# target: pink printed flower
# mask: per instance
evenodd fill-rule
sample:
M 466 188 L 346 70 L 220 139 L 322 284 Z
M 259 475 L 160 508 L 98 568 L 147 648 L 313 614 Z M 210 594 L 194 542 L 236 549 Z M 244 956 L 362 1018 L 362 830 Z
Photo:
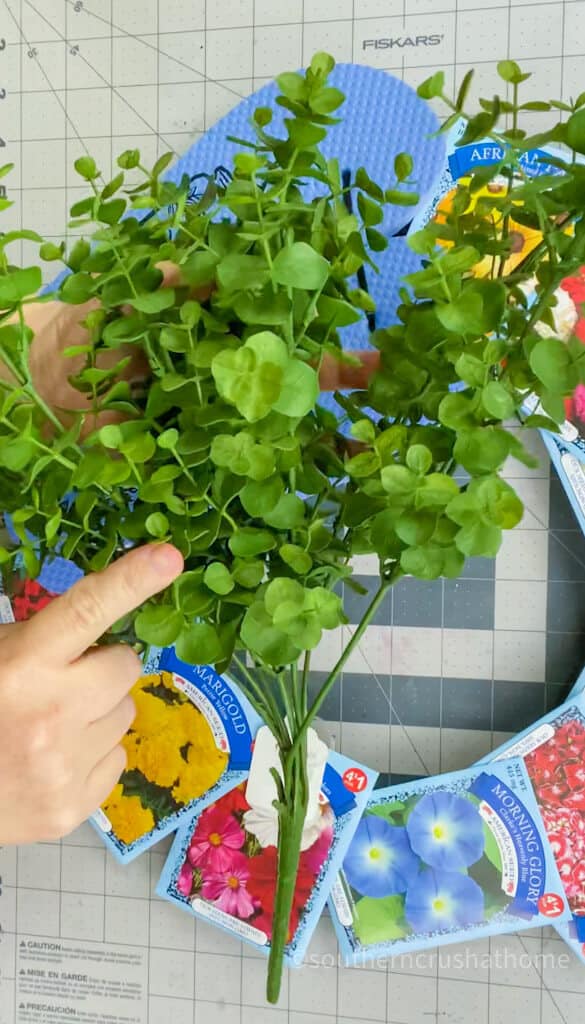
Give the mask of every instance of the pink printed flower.
M 226 814 L 220 807 L 212 807 L 202 813 L 192 838 L 188 854 L 188 858 L 192 866 L 205 867 L 212 872 L 222 872 L 229 868 L 233 859 L 233 852 L 241 849 L 245 840 L 245 833 L 232 814 Z
M 585 422 L 585 385 L 578 383 L 573 394 L 573 403 L 576 415 L 578 419 Z M 580 340 L 585 341 L 585 327 L 584 325 L 583 333 L 583 337 L 580 336 Z
M 321 832 L 317 840 L 306 850 L 301 855 L 301 866 L 312 873 L 317 877 L 329 853 L 333 838 L 333 829 L 332 825 L 327 825 Z
M 254 913 L 255 907 L 252 897 L 246 887 L 249 877 L 245 856 L 235 853 L 231 865 L 224 870 L 216 872 L 210 872 L 205 875 L 201 893 L 204 899 L 212 901 L 215 906 L 231 916 L 246 920 Z
M 180 870 L 177 881 L 177 889 L 180 894 L 186 897 L 190 897 L 193 883 L 193 872 L 188 862 L 185 862 Z

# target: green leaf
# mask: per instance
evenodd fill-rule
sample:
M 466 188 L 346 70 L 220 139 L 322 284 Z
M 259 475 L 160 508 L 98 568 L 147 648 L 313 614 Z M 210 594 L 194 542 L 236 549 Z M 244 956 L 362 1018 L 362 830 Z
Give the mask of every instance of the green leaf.
M 523 504 L 511 486 L 505 481 L 494 475 L 472 483 L 469 487 L 469 491 L 479 503 L 484 519 L 490 523 L 503 529 L 510 529 L 516 526 L 522 520 L 524 509 Z
M 225 256 L 217 267 L 217 277 L 223 288 L 230 292 L 244 291 L 251 289 L 255 290 L 266 282 L 269 276 L 269 269 L 266 261 L 263 257 L 232 252 Z
M 386 943 L 402 938 L 408 934 L 408 927 L 404 919 L 404 896 L 396 895 L 382 897 L 370 897 L 364 896 L 356 901 L 353 913 L 353 930 L 360 943 L 364 946 Z
M 47 261 L 54 261 L 62 259 L 64 251 L 64 243 L 58 246 L 50 242 L 45 242 L 40 246 L 39 255 L 42 260 Z
M 381 471 L 381 479 L 382 485 L 385 491 L 392 496 L 400 499 L 413 497 L 418 485 L 417 476 L 408 467 L 397 465 L 385 466 Z
M 232 575 L 236 583 L 243 587 L 251 589 L 256 589 L 263 580 L 265 572 L 265 567 L 264 562 L 257 560 L 245 560 L 236 558 L 232 567 Z
M 304 416 L 314 408 L 320 393 L 319 381 L 317 371 L 307 364 L 296 359 L 292 359 L 288 363 L 284 371 L 281 383 L 280 395 L 272 406 L 273 410 L 291 417 L 298 418 Z
M 283 544 L 278 551 L 283 561 L 299 575 L 305 575 L 310 572 L 313 564 L 311 557 L 306 551 L 297 545 L 289 544 Z
M 283 374 L 282 367 L 271 360 L 267 361 L 259 360 L 251 347 L 247 345 L 237 350 L 225 350 L 218 353 L 212 361 L 212 372 L 220 395 L 235 406 L 248 422 L 254 422 L 263 418 L 269 413 L 280 396 Z M 275 339 L 284 345 L 281 339 Z
M 415 473 L 424 476 L 429 470 L 433 462 L 433 455 L 429 448 L 422 444 L 414 444 L 408 450 L 406 456 L 406 461 L 407 467 Z
M 167 536 L 169 532 L 169 522 L 166 516 L 160 512 L 150 513 L 145 522 L 146 529 L 150 535 L 158 539 L 161 539 Z
M 324 87 L 310 95 L 309 103 L 312 111 L 318 114 L 325 115 L 329 114 L 338 109 L 345 100 L 345 96 L 339 89 L 332 87 Z
M 98 435 L 99 439 L 104 446 L 111 449 L 119 449 L 123 442 L 124 438 L 121 428 L 115 424 L 111 424 L 103 427 L 99 430 Z
M 435 530 L 437 519 L 437 513 L 425 509 L 421 510 L 408 510 L 402 513 L 395 522 L 395 532 L 402 541 L 410 546 L 417 546 L 424 545 L 432 536 Z
M 234 555 L 243 558 L 252 557 L 270 550 L 276 546 L 276 540 L 272 533 L 265 530 L 248 527 L 244 527 L 239 530 L 230 537 L 228 542 L 230 549 Z
M 176 428 L 169 428 L 161 433 L 157 438 L 157 445 L 164 450 L 172 450 L 176 448 L 179 440 L 179 433 Z
M 286 72 L 276 76 L 276 82 L 282 94 L 293 101 L 302 102 L 307 97 L 307 84 L 304 76 L 297 73 L 290 72 Z
M 459 530 L 455 539 L 456 546 L 463 554 L 469 557 L 495 557 L 500 547 L 502 538 L 502 532 L 500 528 L 480 521 L 471 521 Z
M 568 145 L 575 151 L 582 154 L 585 154 L 585 109 L 579 109 L 570 116 L 566 124 L 566 140 Z
M 497 69 L 499 76 L 505 81 L 514 84 L 518 84 L 530 76 L 527 74 L 523 74 L 518 64 L 512 60 L 505 60 L 498 62 Z
M 415 501 L 415 507 L 419 509 L 427 507 L 445 507 L 459 494 L 459 488 L 457 483 L 450 475 L 437 472 L 426 476 L 420 482 L 417 487 Z
M 267 664 L 273 666 L 278 666 L 296 661 L 300 655 L 302 649 L 288 638 L 284 632 L 274 626 L 271 618 L 264 606 L 263 602 L 256 601 L 247 610 L 242 621 L 240 632 L 241 639 L 246 648 L 259 657 Z
M 75 169 L 80 176 L 86 180 L 91 181 L 98 177 L 100 173 L 94 159 L 89 156 L 82 156 L 75 160 L 74 165 Z
M 345 467 L 348 474 L 357 479 L 371 476 L 379 470 L 381 465 L 381 460 L 379 454 L 375 451 L 367 451 L 358 454 L 347 460 Z
M 155 314 L 169 308 L 174 305 L 175 299 L 175 291 L 171 288 L 161 288 L 152 292 L 130 297 L 128 299 L 129 304 L 139 311 L 144 313 Z
M 22 269 L 15 269 L 0 275 L 0 308 L 7 309 L 17 304 L 26 298 L 35 294 L 42 287 L 42 276 L 41 269 L 36 266 Z
M 6 442 L 4 438 L 0 446 L 0 465 L 13 472 L 18 472 L 24 469 L 38 453 L 38 449 L 31 441 L 24 439 L 17 439 Z
M 151 178 L 158 178 L 163 172 L 173 161 L 175 155 L 171 152 L 167 152 L 160 157 L 155 163 L 151 172 Z
M 331 55 L 323 51 L 318 51 L 313 56 L 310 63 L 310 70 L 315 77 L 326 78 L 332 72 L 335 66 L 335 60 Z
M 369 444 L 373 444 L 376 439 L 376 432 L 373 423 L 368 419 L 363 419 L 351 424 L 350 431 L 351 436 L 357 440 Z
M 403 182 L 409 178 L 413 170 L 414 164 L 412 156 L 406 152 L 402 152 L 397 154 L 394 161 L 394 172 L 398 181 Z
M 562 394 L 569 393 L 577 382 L 573 379 L 571 358 L 567 347 L 559 340 L 555 338 L 543 338 L 535 344 L 530 353 L 529 360 L 531 369 L 547 388 L 554 392 L 558 392 Z
M 510 444 L 509 435 L 503 429 L 492 426 L 474 428 L 467 430 L 461 430 L 454 446 L 453 453 L 454 457 L 460 465 L 472 475 L 490 473 L 500 468 L 505 461 L 510 451 Z
M 191 665 L 214 664 L 222 657 L 222 646 L 215 628 L 207 623 L 194 623 L 182 630 L 175 644 L 176 653 L 180 659 Z
M 265 514 L 263 518 L 267 524 L 279 530 L 291 530 L 302 525 L 304 521 L 305 511 L 305 507 L 303 501 L 297 496 L 293 494 L 284 494 L 273 509 Z
M 136 616 L 134 625 L 137 637 L 144 642 L 156 646 L 164 647 L 172 645 L 175 641 L 184 625 L 183 614 L 169 605 L 156 605 L 148 604 L 141 609 Z
M 401 567 L 406 574 L 423 579 L 435 579 L 442 575 L 444 559 L 444 549 L 430 544 L 424 544 L 418 547 L 411 547 L 403 551 L 400 560 Z
M 513 415 L 516 407 L 516 404 L 513 397 L 504 385 L 500 381 L 492 380 L 482 389 L 482 402 L 489 415 L 496 419 L 501 420 L 507 419 Z
M 418 86 L 417 91 L 418 96 L 424 99 L 431 99 L 439 97 L 443 94 L 445 82 L 445 75 L 443 71 L 439 71 L 428 78 Z
M 206 568 L 203 579 L 206 586 L 217 594 L 224 596 L 230 593 L 234 588 L 234 581 L 228 568 L 223 563 L 217 562 L 213 562 Z
M 472 387 L 483 387 L 487 377 L 488 369 L 487 365 L 481 359 L 463 352 L 457 360 L 455 364 L 456 371 L 460 379 Z
M 240 493 L 239 497 L 244 509 L 250 516 L 262 518 L 271 513 L 278 503 L 284 492 L 284 486 L 280 476 L 273 476 L 265 480 L 248 482 Z
M 420 197 L 418 193 L 401 191 L 396 189 L 390 189 L 385 191 L 384 196 L 385 202 L 393 205 L 404 206 L 414 206 L 418 204 Z
M 327 280 L 331 269 L 329 263 L 318 252 L 305 242 L 299 241 L 294 243 L 278 252 L 273 262 L 272 276 L 274 281 L 285 286 L 307 290 L 318 290 L 322 288 Z
M 465 289 L 458 298 L 447 304 L 438 304 L 436 308 L 437 317 L 446 330 L 463 335 L 470 334 L 480 334 L 483 330 L 482 316 L 483 312 L 483 302 L 480 294 L 470 289 Z
M 63 300 L 70 304 L 77 305 L 83 304 L 93 297 L 94 289 L 94 280 L 89 274 L 78 272 L 66 277 L 61 287 L 61 293 Z

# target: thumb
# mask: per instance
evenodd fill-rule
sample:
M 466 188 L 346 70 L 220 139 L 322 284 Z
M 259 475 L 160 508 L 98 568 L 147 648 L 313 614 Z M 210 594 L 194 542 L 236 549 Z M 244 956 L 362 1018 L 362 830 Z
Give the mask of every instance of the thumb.
M 71 663 L 79 657 L 108 630 L 110 626 L 167 586 L 180 574 L 183 568 L 183 558 L 177 549 L 167 544 L 150 544 L 132 551 L 115 562 L 102 572 L 86 576 L 39 613 L 27 625 L 27 647 L 38 651 L 45 660 L 63 664 Z

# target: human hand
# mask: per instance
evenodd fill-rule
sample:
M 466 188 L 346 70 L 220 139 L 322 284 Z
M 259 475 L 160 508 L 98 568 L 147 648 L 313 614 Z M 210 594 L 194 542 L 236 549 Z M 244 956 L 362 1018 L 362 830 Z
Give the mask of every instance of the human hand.
M 142 672 L 140 658 L 125 646 L 92 647 L 96 640 L 116 621 L 168 585 L 182 572 L 182 555 L 172 546 L 155 544 L 136 549 L 114 563 L 104 573 L 87 576 L 27 622 L 2 627 L 0 631 L 0 845 L 56 839 L 72 831 L 102 804 L 118 781 L 126 763 L 126 754 L 120 742 L 135 718 L 135 708 L 129 692 Z

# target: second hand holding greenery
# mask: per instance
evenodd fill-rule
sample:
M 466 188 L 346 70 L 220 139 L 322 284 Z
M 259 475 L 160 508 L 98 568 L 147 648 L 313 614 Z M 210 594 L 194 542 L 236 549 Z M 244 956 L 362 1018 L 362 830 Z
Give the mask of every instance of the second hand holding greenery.
M 267 997 L 277 1000 L 308 798 L 306 767 L 307 730 L 390 586 L 405 573 L 427 579 L 459 576 L 467 556 L 495 556 L 504 530 L 516 526 L 522 515 L 521 501 L 499 473 L 508 455 L 535 464 L 518 437 L 502 428 L 502 420 L 518 415 L 528 393 L 538 394 L 547 416 L 526 418 L 526 426 L 555 426 L 563 417 L 563 400 L 585 376 L 585 348 L 537 335 L 535 323 L 551 322 L 555 288 L 585 260 L 585 167 L 569 157 L 555 177 L 528 179 L 522 169 L 522 152 L 552 140 L 585 152 L 585 96 L 566 109 L 569 119 L 534 140 L 518 128 L 518 91 L 523 75 L 512 61 L 502 62 L 499 73 L 513 85 L 514 103 L 491 101 L 468 124 L 463 142 L 490 134 L 504 145 L 501 163 L 477 171 L 471 191 L 499 174 L 508 177 L 508 193 L 470 209 L 471 192 L 459 187 L 450 215 L 410 239 L 424 265 L 404 281 L 397 323 L 368 335 L 381 360 L 367 387 L 339 397 L 339 414 L 319 406 L 319 371 L 325 360 L 353 361 L 342 352 L 339 329 L 372 316 L 370 294 L 354 285 L 355 275 L 376 272 L 374 254 L 388 245 L 379 227 L 386 202 L 413 205 L 411 158 L 401 153 L 385 190 L 361 167 L 347 186 L 337 165 L 318 149 L 345 97 L 327 82 L 334 61 L 317 53 L 306 73 L 279 76 L 286 138 L 270 135 L 271 109 L 254 111 L 255 141 L 244 140 L 227 186 L 209 185 L 200 202 L 188 204 L 190 181 L 161 181 L 170 154 L 146 172 L 136 150 L 119 157 L 120 174 L 104 185 L 94 160 L 84 156 L 75 165 L 92 192 L 72 208 L 76 226 L 89 232 L 68 251 L 49 242 L 41 246 L 42 258 L 62 260 L 69 271 L 56 296 L 71 307 L 98 300 L 85 316 L 86 337 L 64 353 L 81 362 L 71 380 L 85 410 L 62 423 L 33 384 L 30 359 L 32 336 L 22 310 L 40 286 L 39 268 L 17 269 L 7 261 L 6 248 L 21 232 L 0 237 L 0 358 L 8 372 L 0 384 L 0 475 L 3 506 L 12 516 L 30 576 L 37 574 L 41 558 L 56 550 L 88 571 L 101 570 L 128 545 L 167 539 L 184 553 L 186 569 L 170 588 L 118 626 L 118 634 L 159 646 L 175 644 L 179 658 L 233 670 L 278 743 L 283 771 L 276 774 L 280 854 Z M 310 655 L 324 632 L 346 623 L 335 585 L 351 581 L 351 557 L 374 552 L 380 560 L 380 587 L 319 693 L 309 702 Z M 516 221 L 541 230 L 543 241 L 523 267 L 506 274 L 510 213 Z M 125 379 L 131 351 L 146 355 L 152 379 L 136 388 Z M 444 93 L 440 73 L 420 87 L 427 99 Z M 165 282 L 159 264 L 170 261 L 180 270 L 179 283 Z M 495 270 L 489 278 L 474 278 L 474 267 L 489 255 Z M 536 275 L 536 299 L 530 308 L 520 285 Z M 309 178 L 319 183 L 319 195 L 307 201 L 301 185 Z M 469 81 L 467 77 L 452 108 L 462 116 Z M 143 170 L 143 182 L 125 190 L 127 171 Z M 124 420 L 82 433 L 105 416 Z M 457 463 L 470 475 L 465 485 L 452 477 Z M 512 129 L 499 129 L 500 113 L 512 114 Z M 346 426 L 361 450 L 349 456 Z M 14 553 L 0 549 L 0 559 L 9 567 Z M 502 228 L 494 231 L 493 210 L 497 208 Z

